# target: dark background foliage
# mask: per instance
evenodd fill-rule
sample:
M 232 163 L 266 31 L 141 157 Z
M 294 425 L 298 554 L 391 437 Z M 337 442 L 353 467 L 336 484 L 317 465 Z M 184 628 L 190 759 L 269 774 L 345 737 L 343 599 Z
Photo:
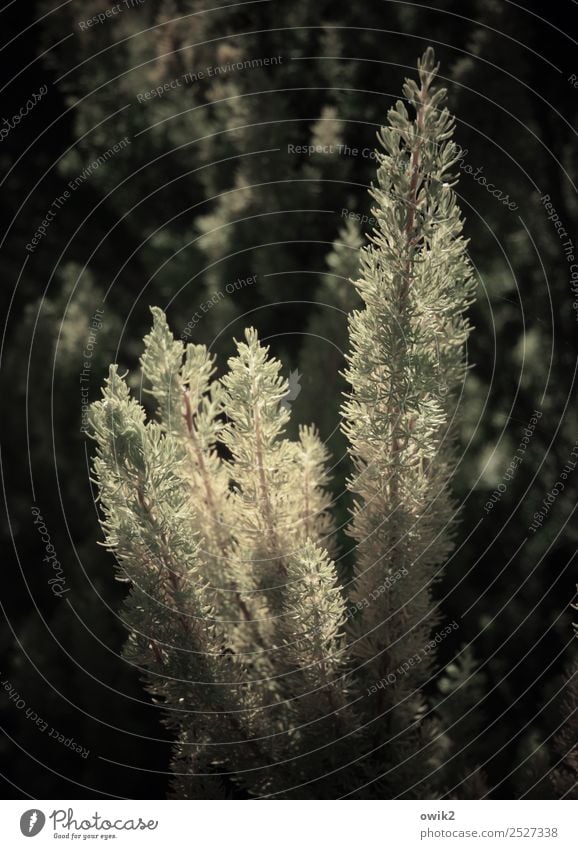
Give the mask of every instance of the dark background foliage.
M 80 378 L 94 310 L 105 310 L 90 357 L 89 393 L 94 400 L 110 360 L 135 371 L 152 303 L 165 308 L 174 329 L 214 348 L 222 368 L 243 325 L 254 324 L 289 370 L 299 368 L 302 390 L 293 407 L 297 421 L 316 421 L 335 453 L 334 482 L 339 514 L 346 518 L 344 443 L 335 430 L 346 337 L 344 314 L 355 302 L 346 277 L 355 274 L 356 232 L 342 212 L 369 216 L 375 133 L 427 43 L 435 47 L 457 122 L 456 137 L 474 174 L 462 171 L 459 191 L 479 287 L 468 353 L 472 368 L 460 402 L 462 451 L 454 487 L 463 508 L 456 549 L 436 590 L 443 616 L 461 623 L 455 638 L 441 646 L 440 670 L 467 645 L 477 671 L 439 710 L 465 750 L 447 769 L 447 788 L 459 783 L 462 761 L 482 766 L 494 798 L 552 793 L 545 776 L 558 758 L 551 736 L 565 716 L 563 675 L 575 667 L 569 606 L 574 597 L 578 472 L 571 472 L 537 533 L 528 532 L 532 518 L 568 463 L 577 437 L 575 392 L 578 314 L 563 246 L 539 198 L 547 193 L 576 249 L 578 92 L 569 79 L 578 72 L 570 1 L 525 10 L 505 0 L 443 0 L 437 3 L 292 1 L 250 2 L 207 10 L 196 0 L 145 2 L 83 32 L 78 23 L 110 7 L 106 0 L 8 3 L 2 11 L 2 117 L 11 117 L 45 83 L 48 94 L 1 143 L 2 221 L 2 479 L 7 508 L 3 521 L 1 675 L 35 713 L 91 752 L 85 759 L 41 731 L 0 689 L 0 768 L 5 797 L 158 797 L 166 794 L 170 739 L 139 680 L 118 657 L 126 634 L 117 612 L 126 587 L 114 581 L 112 559 L 102 548 L 87 466 L 91 447 L 81 432 Z M 66 185 L 125 136 L 131 143 L 107 159 L 66 199 L 33 254 L 25 247 Z M 30 513 L 34 505 L 42 512 L 70 591 L 61 600 L 52 594 L 41 541 Z M 489 513 L 483 507 L 504 477 L 535 409 L 542 413 L 517 472 Z M 278 64 L 208 76 L 211 66 L 264 57 L 282 57 Z M 140 93 L 202 70 L 206 76 L 141 102 Z M 513 210 L 473 179 L 477 169 L 512 201 Z M 333 145 L 334 153 L 292 154 L 290 145 Z M 223 297 L 228 283 L 255 275 L 258 281 Z M 444 692 L 463 674 L 452 667 Z

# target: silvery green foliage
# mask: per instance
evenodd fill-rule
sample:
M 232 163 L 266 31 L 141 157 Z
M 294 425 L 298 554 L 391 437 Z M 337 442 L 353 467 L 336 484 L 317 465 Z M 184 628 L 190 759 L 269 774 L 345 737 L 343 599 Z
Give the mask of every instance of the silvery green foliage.
M 215 379 L 215 364 L 205 347 L 175 341 L 162 311 L 155 308 L 141 363 L 147 388 L 156 403 L 156 421 L 149 421 L 114 366 L 91 416 L 92 434 L 98 444 L 94 470 L 99 489 L 106 543 L 118 556 L 120 575 L 132 582 L 124 613 L 129 636 L 125 656 L 144 673 L 148 687 L 176 732 L 173 792 L 176 797 L 224 796 L 238 790 L 251 795 L 333 796 L 359 787 L 367 795 L 439 795 L 439 765 L 449 745 L 428 713 L 420 687 L 431 673 L 433 653 L 423 654 L 433 623 L 431 585 L 450 549 L 455 507 L 447 490 L 454 460 L 450 425 L 455 391 L 465 374 L 463 348 L 469 331 L 464 313 L 474 294 L 451 173 L 459 154 L 451 138 L 454 122 L 444 105 L 445 92 L 431 89 L 436 70 L 431 49 L 418 64 L 420 84 L 408 80 L 403 91 L 416 114 L 411 120 L 405 104 L 398 101 L 380 135 L 378 186 L 372 189 L 378 225 L 361 253 L 361 277 L 355 284 L 362 306 L 351 313 L 344 429 L 355 469 L 349 485 L 355 499 L 350 532 L 356 543 L 355 582 L 349 607 L 335 567 L 335 529 L 328 490 L 328 453 L 313 427 L 299 427 L 297 439 L 289 439 L 288 383 L 253 329 L 247 330 L 222 379 Z M 346 249 L 358 244 L 356 231 L 349 226 Z M 407 661 L 417 654 L 425 658 L 413 668 Z
M 153 309 L 154 325 L 146 339 L 141 368 L 157 404 L 158 421 L 149 421 L 113 365 L 100 400 L 91 407 L 90 423 L 98 448 L 93 470 L 99 487 L 106 545 L 117 554 L 120 577 L 132 584 L 123 615 L 130 634 L 124 656 L 146 674 L 147 687 L 165 710 L 168 724 L 177 729 L 174 792 L 177 796 L 218 795 L 227 791 L 218 775 L 229 774 L 248 792 L 260 796 L 303 780 L 302 763 L 297 759 L 312 723 L 323 722 L 327 705 L 311 696 L 312 682 L 330 695 L 335 710 L 342 705 L 343 691 L 334 689 L 343 655 L 342 635 L 345 601 L 337 587 L 336 569 L 322 544 L 332 536 L 323 465 L 327 455 L 313 428 L 303 428 L 296 443 L 283 437 L 290 412 L 280 403 L 288 388 L 277 361 L 270 358 L 253 330 L 248 330 L 222 381 L 213 380 L 213 363 L 203 346 L 184 345 L 173 338 L 161 309 Z M 266 768 L 285 758 L 290 765 L 284 770 Z M 223 447 L 230 449 L 230 460 L 221 456 Z
M 398 101 L 388 114 L 388 125 L 380 131 L 378 183 L 370 192 L 376 204 L 372 212 L 378 223 L 361 255 L 361 277 L 354 283 L 365 305 L 350 317 L 351 348 L 346 375 L 352 387 L 344 406 L 345 424 L 354 471 L 348 485 L 355 498 L 350 532 L 356 542 L 356 601 L 368 598 L 383 579 L 405 568 L 409 577 L 397 581 L 366 608 L 356 625 L 353 646 L 363 679 L 375 680 L 423 649 L 436 618 L 431 588 L 451 547 L 456 508 L 448 491 L 454 461 L 450 422 L 455 405 L 455 391 L 465 377 L 464 347 L 469 329 L 464 313 L 473 299 L 474 285 L 451 175 L 459 154 L 452 137 L 454 120 L 445 106 L 445 90 L 431 88 L 437 69 L 430 47 L 418 64 L 419 84 L 409 79 L 403 88 L 407 102 Z M 391 729 L 409 729 L 388 747 L 387 757 L 390 762 L 402 761 L 405 750 L 416 751 L 423 728 L 424 701 L 419 688 L 431 675 L 431 662 L 425 659 L 381 693 L 380 709 L 392 709 Z

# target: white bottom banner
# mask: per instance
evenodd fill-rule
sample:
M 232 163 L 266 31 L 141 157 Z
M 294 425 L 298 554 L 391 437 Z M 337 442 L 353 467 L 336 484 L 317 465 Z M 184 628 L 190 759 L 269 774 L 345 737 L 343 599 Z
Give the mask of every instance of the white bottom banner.
M 1 801 L 3 846 L 29 845 L 32 838 L 37 846 L 64 842 L 132 847 L 210 847 L 214 849 L 295 849 L 297 840 L 302 848 L 333 845 L 337 847 L 368 844 L 399 849 L 432 846 L 490 846 L 507 841 L 513 847 L 550 847 L 554 849 L 577 849 L 578 803 L 570 801 L 458 801 L 454 802 L 384 801 L 265 801 L 261 803 L 238 801 L 40 801 L 33 803 L 29 801 Z

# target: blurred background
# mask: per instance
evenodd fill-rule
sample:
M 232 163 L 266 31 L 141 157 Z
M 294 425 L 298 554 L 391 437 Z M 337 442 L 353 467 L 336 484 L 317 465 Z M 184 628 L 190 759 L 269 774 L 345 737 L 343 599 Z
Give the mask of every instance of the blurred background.
M 458 190 L 479 285 L 467 354 L 471 367 L 459 404 L 460 460 L 453 487 L 462 505 L 457 547 L 436 590 L 443 616 L 462 625 L 440 648 L 441 683 L 429 693 L 433 701 L 472 673 L 469 683 L 441 708 L 444 722 L 457 724 L 470 761 L 482 766 L 493 798 L 551 793 L 542 778 L 561 756 L 552 740 L 572 707 L 565 677 L 576 669 L 570 605 L 575 598 L 578 471 L 576 382 L 578 297 L 577 168 L 578 66 L 570 0 L 544 5 L 539 13 L 504 0 L 439 0 L 435 3 L 254 0 L 236 4 L 190 0 L 70 0 L 64 2 L 6 2 L 0 13 L 3 70 L 0 131 L 2 306 L 2 485 L 7 508 L 2 518 L 2 627 L 0 639 L 0 778 L 4 798 L 164 797 L 171 740 L 139 679 L 118 657 L 126 635 L 118 611 L 127 586 L 114 580 L 114 560 L 102 547 L 89 471 L 91 444 L 82 430 L 84 404 L 97 398 L 110 361 L 119 361 L 140 393 L 138 363 L 153 304 L 165 308 L 176 335 L 211 346 L 222 371 L 244 326 L 253 324 L 294 378 L 293 424 L 316 422 L 334 457 L 333 482 L 339 518 L 347 519 L 345 443 L 336 429 L 347 340 L 346 313 L 357 304 L 352 284 L 372 205 L 367 190 L 375 176 L 376 132 L 428 43 L 436 49 L 463 153 Z M 463 720 L 464 704 L 478 706 Z M 348 569 L 346 540 L 341 568 Z M 459 665 L 452 659 L 467 644 Z

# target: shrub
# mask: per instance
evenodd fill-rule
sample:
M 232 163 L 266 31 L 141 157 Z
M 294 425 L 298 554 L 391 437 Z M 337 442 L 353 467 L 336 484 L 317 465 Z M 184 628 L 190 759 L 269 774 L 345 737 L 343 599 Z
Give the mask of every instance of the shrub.
M 362 303 L 349 320 L 350 345 L 343 429 L 350 446 L 353 511 L 349 532 L 355 541 L 355 579 L 352 593 L 338 574 L 325 449 L 313 427 L 302 427 L 296 440 L 286 437 L 290 411 L 283 401 L 289 390 L 278 363 L 249 328 L 221 380 L 215 377 L 215 364 L 205 347 L 174 340 L 161 309 L 153 309 L 154 325 L 146 339 L 141 369 L 156 403 L 157 421 L 149 421 L 114 365 L 89 418 L 98 452 L 94 463 L 107 546 L 116 553 L 120 577 L 131 582 L 124 614 L 129 635 L 125 658 L 145 673 L 148 688 L 176 734 L 173 795 L 187 797 L 245 794 L 330 797 L 356 791 L 363 795 L 420 796 L 439 794 L 443 736 L 429 714 L 423 686 L 434 670 L 435 647 L 445 634 L 435 614 L 431 589 L 451 548 L 456 509 L 448 490 L 454 462 L 452 427 L 456 389 L 465 376 L 464 346 L 470 329 L 464 316 L 474 290 L 451 173 L 460 155 L 452 139 L 453 120 L 444 104 L 445 90 L 432 87 L 437 70 L 430 48 L 418 63 L 419 82 L 408 80 L 379 137 L 377 186 L 372 189 L 376 226 L 361 253 L 361 277 L 354 284 Z

